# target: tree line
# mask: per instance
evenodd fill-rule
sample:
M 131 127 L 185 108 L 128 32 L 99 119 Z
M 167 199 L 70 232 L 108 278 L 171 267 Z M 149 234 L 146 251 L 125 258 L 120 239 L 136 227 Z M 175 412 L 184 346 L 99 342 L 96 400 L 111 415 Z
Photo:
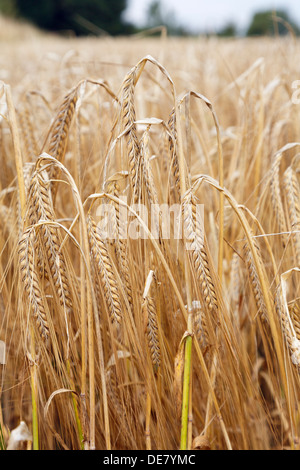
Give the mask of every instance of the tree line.
M 235 36 L 239 35 L 254 36 L 261 36 L 284 35 L 289 33 L 300 34 L 299 26 L 291 19 L 288 13 L 284 10 L 274 12 L 270 10 L 258 12 L 254 15 L 246 31 L 240 33 L 238 25 L 232 22 L 217 31 L 204 31 L 192 32 L 185 26 L 180 24 L 172 10 L 167 10 L 159 0 L 153 0 L 150 4 L 146 15 L 147 19 L 146 23 L 141 26 L 134 25 L 124 19 L 124 13 L 128 5 L 128 0 L 80 0 L 44 0 L 40 2 L 33 0 L 0 0 L 0 12 L 6 15 L 18 18 L 23 18 L 43 29 L 51 31 L 62 32 L 77 35 L 97 34 L 122 35 L 135 33 L 142 29 L 165 25 L 170 35 L 188 36 L 194 34 L 215 34 L 219 36 Z

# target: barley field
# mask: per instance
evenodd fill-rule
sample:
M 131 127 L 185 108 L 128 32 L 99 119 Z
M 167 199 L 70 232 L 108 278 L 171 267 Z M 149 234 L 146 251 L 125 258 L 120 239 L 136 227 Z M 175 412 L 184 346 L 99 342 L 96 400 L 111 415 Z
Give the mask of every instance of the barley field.
M 183 450 L 279 450 L 300 448 L 300 299 L 300 203 L 299 180 L 300 121 L 299 64 L 300 42 L 292 36 L 270 39 L 168 38 L 163 30 L 159 37 L 65 39 L 46 35 L 24 25 L 6 24 L 1 18 L 0 91 L 0 339 L 6 350 L 0 365 L 0 448 L 50 449 Z

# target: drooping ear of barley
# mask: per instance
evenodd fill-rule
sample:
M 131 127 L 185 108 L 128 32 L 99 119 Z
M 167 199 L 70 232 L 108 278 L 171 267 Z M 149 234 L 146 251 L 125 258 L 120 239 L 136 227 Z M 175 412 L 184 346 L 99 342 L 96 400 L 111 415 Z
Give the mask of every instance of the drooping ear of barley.
M 32 121 L 32 116 L 29 107 L 28 101 L 24 100 L 21 108 L 18 113 L 19 120 L 20 124 L 21 134 L 24 145 L 24 151 L 27 161 L 30 161 L 33 156 L 37 156 L 39 154 L 39 150 L 38 146 L 34 132 L 34 129 Z
M 267 310 L 257 271 L 256 265 L 254 261 L 253 255 L 247 243 L 244 246 L 244 255 L 246 264 L 248 271 L 250 283 L 252 289 L 256 304 L 257 310 L 257 314 L 261 316 L 262 320 L 267 321 L 268 316 L 267 314 Z M 257 244 L 253 242 L 254 249 L 256 250 L 256 254 L 258 261 L 260 264 L 261 269 L 264 269 L 264 265 L 261 257 L 260 250 Z
M 33 162 L 26 162 L 23 167 L 24 181 L 26 193 L 27 195 L 30 186 L 32 174 L 35 169 L 35 166 Z
M 153 367 L 156 373 L 161 363 L 161 358 L 159 340 L 158 335 L 157 312 L 154 299 L 148 296 L 143 300 L 142 307 L 143 315 L 145 319 L 146 327 L 146 334 L 149 348 Z
M 38 235 L 36 242 L 36 249 L 41 255 L 43 248 L 46 252 L 47 260 L 44 267 L 40 266 L 41 270 L 49 268 L 49 275 L 52 279 L 61 305 L 67 313 L 72 312 L 72 297 L 69 284 L 67 277 L 67 271 L 64 257 L 60 249 L 61 239 L 58 228 L 55 225 L 55 216 L 53 208 L 50 190 L 50 183 L 38 169 L 33 172 L 28 192 L 28 220 L 31 225 L 42 223 Z M 39 262 L 42 263 L 42 256 Z
M 119 418 L 120 419 L 124 413 L 125 412 L 124 408 L 120 399 L 117 385 L 116 380 L 116 372 L 115 367 L 111 367 L 106 371 L 107 387 L 108 395 L 110 399 L 111 405 L 113 406 L 114 412 Z
M 239 307 L 239 303 L 241 291 L 241 285 L 240 262 L 240 258 L 238 254 L 234 253 L 231 261 L 230 268 L 231 266 L 230 275 L 230 291 L 232 308 L 233 316 L 233 320 L 235 324 L 238 329 L 240 328 Z
M 287 297 L 286 281 L 287 275 L 291 273 L 284 273 L 281 277 L 281 281 L 280 285 L 276 287 L 275 305 L 277 314 L 280 320 L 283 335 L 290 353 L 291 362 L 297 369 L 300 373 L 300 340 L 297 335 L 298 327 L 295 328 L 293 321 L 294 319 L 289 310 L 286 295 Z
M 280 166 L 282 158 L 282 153 L 278 153 L 275 157 L 272 164 L 270 186 L 271 198 L 279 232 L 282 233 L 282 240 L 286 243 L 286 231 L 287 231 L 285 215 L 282 200 L 280 180 Z
M 60 107 L 51 127 L 45 151 L 54 158 L 63 163 L 65 155 L 70 127 L 74 114 L 78 97 L 79 86 L 76 86 L 66 95 Z M 57 179 L 60 172 L 58 167 L 53 165 L 50 169 L 49 175 L 51 180 Z M 52 184 L 52 195 L 55 200 L 56 190 L 57 186 Z
M 299 267 L 300 265 L 300 194 L 298 181 L 297 176 L 295 172 L 291 166 L 284 172 L 284 189 L 288 207 L 288 214 L 290 229 L 293 233 L 292 238 L 294 244 L 296 256 L 296 262 Z
M 295 301 L 294 301 L 289 308 L 290 317 L 291 317 L 297 337 L 300 341 L 300 304 L 299 299 Z
M 140 197 L 139 190 L 140 164 L 140 147 L 137 134 L 135 106 L 134 99 L 134 94 L 136 75 L 136 68 L 134 67 L 126 76 L 123 82 L 121 94 L 121 110 L 122 128 L 126 133 L 128 160 L 129 172 L 130 176 L 132 191 L 133 202 L 137 203 Z
M 123 315 L 119 291 L 117 281 L 112 266 L 111 259 L 104 240 L 102 240 L 101 235 L 98 233 L 97 226 L 91 215 L 89 215 L 87 221 L 89 242 L 95 270 L 98 274 L 101 281 L 101 286 L 104 294 L 110 318 L 113 323 L 120 324 Z
M 215 287 L 211 272 L 211 268 L 208 257 L 202 216 L 201 211 L 197 210 L 197 199 L 193 193 L 193 189 L 187 191 L 182 202 L 182 213 L 185 241 L 190 245 L 187 247 L 190 260 L 195 273 L 196 280 L 197 280 L 202 297 L 201 300 L 202 306 L 205 311 L 216 316 L 219 308 Z
M 122 385 L 122 379 L 118 374 L 115 362 L 114 360 L 112 364 L 110 360 L 108 362 L 106 373 L 107 388 L 110 407 L 116 423 L 117 428 L 118 440 L 120 440 L 122 446 L 131 448 L 134 444 L 134 436 L 132 433 L 128 433 L 128 428 L 131 424 L 131 414 L 134 412 L 132 408 L 132 398 L 129 393 L 124 392 Z M 122 359 L 122 357 L 127 358 L 125 353 L 124 357 L 120 350 L 118 353 L 118 360 Z
M 133 304 L 133 299 L 132 284 L 131 275 L 129 267 L 129 253 L 127 235 L 127 229 L 125 217 L 125 213 L 120 208 L 120 204 L 114 201 L 110 201 L 114 209 L 113 217 L 114 229 L 113 231 L 115 239 L 114 241 L 117 261 L 123 283 L 129 304 L 132 308 Z M 120 189 L 116 181 L 113 181 L 108 188 L 108 192 L 112 194 L 118 199 L 120 195 Z
M 195 312 L 194 317 L 194 331 L 199 343 L 200 347 L 204 350 L 209 344 L 209 335 L 205 314 L 202 307 L 200 302 L 198 301 L 194 301 L 193 307 Z
M 20 274 L 29 300 L 29 304 L 38 329 L 39 333 L 43 340 L 47 341 L 49 337 L 49 329 L 46 311 L 45 301 L 41 289 L 41 282 L 38 274 L 36 253 L 34 248 L 36 244 L 36 234 L 34 229 L 28 228 L 23 234 L 19 242 L 19 252 Z
M 67 141 L 69 130 L 75 110 L 76 103 L 78 98 L 78 87 L 76 86 L 66 95 L 62 103 L 59 108 L 58 112 L 51 127 L 49 138 L 49 142 L 46 148 L 46 152 L 50 155 L 58 160 L 58 161 L 63 162 Z
M 141 164 L 143 181 L 144 181 L 148 198 L 150 205 L 158 205 L 159 203 L 157 192 L 154 182 L 154 178 L 152 170 L 150 161 L 149 148 L 149 127 L 144 133 L 141 142 Z
M 151 213 L 152 218 L 151 221 L 157 237 L 161 240 L 162 238 L 161 227 L 162 229 L 162 216 L 161 212 L 159 208 L 159 201 L 156 187 L 154 181 L 154 177 L 151 165 L 149 151 L 149 128 L 144 133 L 141 142 L 141 178 L 145 186 L 147 197 L 149 204 L 149 210 Z
M 180 180 L 180 174 L 178 157 L 177 150 L 177 138 L 176 123 L 176 119 L 175 108 L 170 115 L 168 123 L 169 129 L 170 127 L 171 134 L 168 139 L 169 141 L 169 146 L 171 162 L 171 167 L 175 183 L 175 187 L 179 196 L 181 195 Z

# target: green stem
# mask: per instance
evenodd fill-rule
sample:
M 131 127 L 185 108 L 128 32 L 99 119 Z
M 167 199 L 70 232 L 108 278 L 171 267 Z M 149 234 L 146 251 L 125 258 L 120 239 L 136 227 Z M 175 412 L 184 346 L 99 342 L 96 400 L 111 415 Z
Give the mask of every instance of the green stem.
M 0 450 L 5 450 L 6 446 L 5 448 L 5 443 L 2 429 L 1 425 L 1 421 L 0 424 Z
M 187 252 L 185 250 L 185 273 L 187 297 L 187 303 L 189 314 L 187 320 L 187 330 L 189 335 L 186 340 L 185 347 L 185 356 L 184 373 L 183 386 L 182 409 L 181 432 L 181 444 L 180 446 L 181 450 L 186 450 L 187 446 L 188 428 L 189 405 L 190 397 L 190 383 L 191 369 L 192 347 L 192 313 L 191 315 L 192 308 L 192 304 L 191 281 L 189 265 Z M 181 129 L 179 106 L 176 102 L 176 96 L 175 98 L 175 112 L 177 127 L 177 136 L 179 156 L 180 185 L 181 189 L 181 201 L 182 201 L 186 191 L 186 179 L 185 162 Z
M 188 426 L 189 409 L 190 393 L 191 366 L 192 346 L 192 336 L 189 335 L 186 339 L 185 346 L 185 358 L 184 369 L 183 388 L 182 409 L 181 432 L 181 439 L 180 450 L 187 450 Z
M 84 450 L 84 439 L 81 422 L 80 419 L 76 399 L 73 393 L 70 395 L 72 396 L 72 400 L 75 416 L 77 426 L 80 445 L 81 450 Z M 71 376 L 71 371 L 70 362 L 68 358 L 67 360 L 67 369 L 70 381 L 72 391 L 73 390 L 75 390 L 75 386 L 73 380 Z

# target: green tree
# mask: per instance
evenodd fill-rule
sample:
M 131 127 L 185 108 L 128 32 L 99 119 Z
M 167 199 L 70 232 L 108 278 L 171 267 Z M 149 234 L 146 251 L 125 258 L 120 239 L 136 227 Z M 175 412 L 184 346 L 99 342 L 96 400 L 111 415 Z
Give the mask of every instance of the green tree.
M 175 15 L 174 11 L 170 10 L 166 10 L 159 0 L 153 0 L 150 4 L 147 10 L 147 24 L 144 26 L 147 28 L 151 28 L 163 25 L 167 27 L 168 33 L 171 35 L 187 35 L 188 33 L 185 27 L 181 26 L 178 22 Z
M 217 35 L 221 37 L 232 37 L 236 36 L 237 32 L 236 25 L 233 23 L 228 23 L 228 24 L 224 26 L 221 30 L 218 31 Z
M 71 30 L 78 35 L 87 34 L 90 32 L 98 32 L 105 31 L 110 34 L 115 35 L 125 33 L 130 30 L 130 25 L 125 24 L 122 19 L 122 14 L 127 5 L 127 0 L 43 0 L 40 2 L 36 0 L 0 0 L 0 8 L 5 14 L 14 11 L 16 15 L 24 18 L 34 23 L 38 26 L 45 29 L 56 31 L 67 30 Z M 9 11 L 9 4 L 14 7 Z
M 283 35 L 287 34 L 291 28 L 296 34 L 299 34 L 299 29 L 297 25 L 293 22 L 286 11 L 276 11 L 276 13 L 270 10 L 258 12 L 254 15 L 250 25 L 247 32 L 247 36 L 271 36 L 276 34 Z
M 15 0 L 0 0 L 0 10 L 4 15 L 11 16 L 16 16 L 17 12 L 15 2 Z

